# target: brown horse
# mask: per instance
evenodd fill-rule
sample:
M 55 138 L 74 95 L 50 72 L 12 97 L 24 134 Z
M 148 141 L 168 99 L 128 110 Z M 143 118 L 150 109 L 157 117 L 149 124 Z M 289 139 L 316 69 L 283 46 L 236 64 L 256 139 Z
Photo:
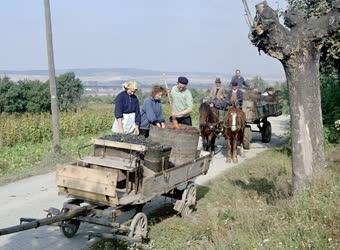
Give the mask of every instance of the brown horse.
M 213 152 L 215 149 L 215 141 L 217 136 L 220 131 L 219 114 L 219 110 L 215 107 L 214 106 L 209 104 L 210 103 L 202 103 L 199 108 L 200 120 L 199 129 L 200 127 L 201 134 L 203 141 L 203 149 L 207 151 Z
M 227 162 L 233 161 L 234 163 L 238 162 L 237 155 L 237 146 L 240 142 L 240 153 L 242 157 L 244 157 L 243 144 L 244 131 L 246 123 L 246 117 L 244 112 L 234 103 L 233 105 L 228 107 L 224 120 L 223 124 L 224 130 L 224 136 L 228 143 L 228 149 Z

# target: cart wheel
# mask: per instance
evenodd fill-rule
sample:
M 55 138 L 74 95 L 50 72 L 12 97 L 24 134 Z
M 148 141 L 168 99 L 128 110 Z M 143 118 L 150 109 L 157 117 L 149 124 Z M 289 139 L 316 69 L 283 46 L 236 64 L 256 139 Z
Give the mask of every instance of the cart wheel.
M 130 225 L 128 236 L 129 237 L 135 239 L 144 239 L 147 237 L 147 233 L 148 227 L 147 217 L 144 213 L 140 212 L 134 216 Z
M 263 125 L 261 133 L 262 138 L 262 142 L 267 143 L 269 143 L 271 139 L 272 130 L 271 127 L 271 123 L 267 121 L 266 120 L 263 124 Z
M 60 229 L 64 236 L 68 238 L 72 238 L 77 232 L 79 228 L 81 222 L 80 221 L 75 219 L 72 219 L 68 221 L 62 221 L 60 225 Z M 61 213 L 65 213 L 69 211 L 69 209 L 65 208 L 63 208 L 61 212 Z
M 244 132 L 243 143 L 243 147 L 244 149 L 249 150 L 250 148 L 250 143 L 252 139 L 252 134 L 251 127 L 248 125 L 246 125 Z
M 181 216 L 184 217 L 189 216 L 192 212 L 194 209 L 196 205 L 196 195 L 197 191 L 196 186 L 194 183 L 190 183 L 184 191 L 182 195 L 182 201 L 184 205 L 181 211 Z

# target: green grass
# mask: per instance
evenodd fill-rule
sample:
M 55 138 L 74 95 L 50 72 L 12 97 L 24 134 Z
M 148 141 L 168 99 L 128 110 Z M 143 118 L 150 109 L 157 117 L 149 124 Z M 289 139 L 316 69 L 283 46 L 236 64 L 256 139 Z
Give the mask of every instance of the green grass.
M 328 168 L 324 176 L 317 178 L 309 191 L 291 196 L 291 176 L 290 157 L 282 151 L 276 149 L 267 151 L 233 169 L 206 187 L 199 187 L 199 200 L 196 212 L 189 218 L 181 218 L 173 214 L 149 219 L 151 223 L 149 234 L 149 245 L 145 248 L 160 249 L 340 249 L 340 182 L 339 167 L 340 159 L 338 155 L 340 147 L 327 149 Z M 93 249 L 122 249 L 122 246 L 117 247 L 113 241 L 103 241 L 93 246 Z
M 26 143 L 18 144 L 12 147 L 2 148 L 0 152 L 0 185 L 16 180 L 39 174 L 46 173 L 52 171 L 56 164 L 72 161 L 78 157 L 78 146 L 89 144 L 92 139 L 98 137 L 95 135 L 83 135 L 85 136 L 73 137 L 64 139 L 61 141 L 62 149 L 61 155 L 54 155 L 52 152 L 52 146 L 51 141 L 45 141 L 41 143 Z M 82 155 L 90 153 L 90 148 L 80 150 Z
M 0 149 L 7 147 L 11 147 L 23 143 L 40 143 L 44 141 L 52 139 L 52 133 L 51 114 L 47 113 L 35 113 L 13 114 L 8 114 L 2 113 L 0 116 Z M 60 112 L 60 133 L 61 137 L 66 138 L 75 137 L 83 135 L 91 135 L 99 133 L 104 130 L 109 129 L 112 125 L 113 120 L 112 105 L 100 105 L 98 104 L 90 106 L 86 109 L 78 112 Z

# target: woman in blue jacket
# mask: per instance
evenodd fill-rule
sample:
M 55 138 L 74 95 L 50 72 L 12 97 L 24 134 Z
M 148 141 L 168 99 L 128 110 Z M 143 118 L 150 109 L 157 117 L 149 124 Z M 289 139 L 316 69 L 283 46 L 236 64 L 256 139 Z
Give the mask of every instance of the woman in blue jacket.
M 120 92 L 115 99 L 115 112 L 114 110 L 115 119 L 114 123 L 112 127 L 112 131 L 116 133 L 122 133 L 126 134 L 131 133 L 138 135 L 139 133 L 139 128 L 141 121 L 139 102 L 137 97 L 135 94 L 137 90 L 137 83 L 134 81 L 129 81 L 124 84 L 124 91 Z
M 140 134 L 145 136 L 146 137 L 150 136 L 149 135 L 150 125 L 154 125 L 161 128 L 165 128 L 164 120 L 163 115 L 161 101 L 162 96 L 165 91 L 165 89 L 159 85 L 155 85 L 152 89 L 151 96 L 145 99 L 143 106 L 141 110 L 141 117 Z

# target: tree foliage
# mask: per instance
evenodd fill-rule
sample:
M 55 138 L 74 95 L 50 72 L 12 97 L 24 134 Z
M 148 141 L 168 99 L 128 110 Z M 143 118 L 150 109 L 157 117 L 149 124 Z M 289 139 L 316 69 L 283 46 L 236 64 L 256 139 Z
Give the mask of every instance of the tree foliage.
M 8 103 L 7 93 L 11 87 L 14 85 L 14 82 L 9 79 L 8 77 L 3 77 L 5 78 L 0 78 L 0 113 L 5 112 L 6 107 L 7 109 Z
M 340 143 L 340 131 L 336 127 L 336 122 L 340 120 L 340 97 L 339 78 L 339 74 L 331 74 L 321 73 L 321 99 L 322 103 L 323 123 L 325 127 L 326 131 L 326 139 L 331 143 Z
M 268 84 L 261 76 L 257 76 L 253 77 L 253 78 L 249 80 L 250 86 L 257 89 L 258 90 L 262 92 L 267 88 Z
M 17 82 L 12 81 L 8 77 L 0 78 L 0 113 L 4 112 L 11 113 L 20 113 L 29 112 L 34 113 L 45 112 L 49 112 L 51 103 L 49 85 L 49 81 L 45 82 L 42 82 L 38 80 L 21 80 Z M 68 111 L 76 108 L 80 104 L 80 100 L 84 90 L 83 86 L 80 79 L 76 78 L 74 72 L 70 72 L 59 76 L 56 80 L 57 84 L 57 91 L 59 102 L 59 107 L 61 111 Z
M 323 47 L 321 51 L 321 71 L 337 71 L 339 74 L 340 66 L 340 29 L 338 29 L 336 33 L 332 36 L 326 39 L 323 43 Z M 298 10 L 305 13 L 309 17 L 319 17 L 328 13 L 331 9 L 332 0 L 287 0 L 291 8 Z
M 68 72 L 66 73 L 61 75 L 57 77 L 56 81 L 57 83 L 57 92 L 59 104 L 59 107 L 60 111 L 68 111 L 76 109 L 77 106 L 80 102 L 81 97 L 84 92 L 84 88 L 80 79 L 75 76 L 74 72 Z

